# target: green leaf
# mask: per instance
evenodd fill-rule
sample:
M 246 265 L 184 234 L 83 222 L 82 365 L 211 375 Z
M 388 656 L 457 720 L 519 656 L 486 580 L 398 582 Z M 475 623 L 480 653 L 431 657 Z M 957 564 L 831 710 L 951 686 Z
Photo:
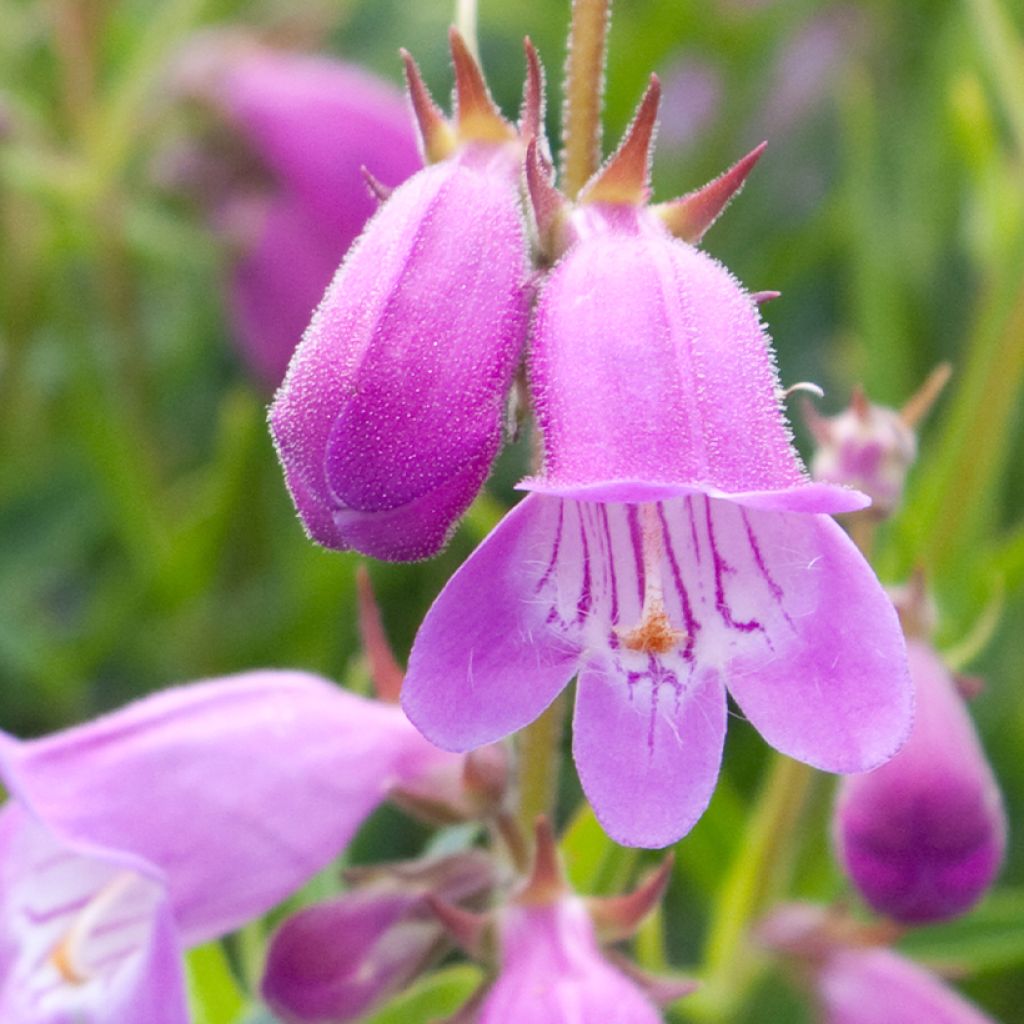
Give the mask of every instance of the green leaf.
M 565 832 L 560 842 L 569 882 L 575 891 L 591 895 L 607 895 L 621 891 L 630 882 L 638 857 L 638 851 L 619 846 L 605 834 L 588 803 L 583 802 Z
M 479 985 L 482 979 L 482 972 L 475 965 L 459 964 L 434 973 L 425 978 L 388 1004 L 385 1008 L 366 1020 L 364 1024 L 425 1024 L 455 1012 Z
M 222 946 L 217 941 L 189 951 L 186 957 L 186 972 L 189 1000 L 193 1024 L 235 1024 L 240 1018 L 246 1004 L 246 1000 L 231 970 Z
M 997 889 L 971 914 L 955 921 L 914 930 L 899 944 L 902 951 L 941 973 L 966 974 L 1005 969 L 1024 965 L 1024 888 Z

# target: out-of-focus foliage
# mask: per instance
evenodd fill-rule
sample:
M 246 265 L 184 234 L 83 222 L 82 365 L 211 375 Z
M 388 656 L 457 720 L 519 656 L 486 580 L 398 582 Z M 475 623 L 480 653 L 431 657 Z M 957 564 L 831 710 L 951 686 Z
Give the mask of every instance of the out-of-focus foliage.
M 0 726 L 26 735 L 55 728 L 169 683 L 263 665 L 307 667 L 361 688 L 366 682 L 356 648 L 353 557 L 323 552 L 306 541 L 291 509 L 265 427 L 267 397 L 247 375 L 227 334 L 220 288 L 227 254 L 189 205 L 160 186 L 160 161 L 190 128 L 166 86 L 168 66 L 192 32 L 234 22 L 363 63 L 397 82 L 399 45 L 412 49 L 438 96 L 451 88 L 445 40 L 452 4 L 395 0 L 241 4 L 228 0 L 0 0 Z M 611 31 L 606 149 L 618 137 L 652 69 L 666 85 L 654 189 L 664 199 L 699 185 L 766 136 L 771 146 L 746 189 L 704 244 L 753 289 L 779 289 L 784 296 L 766 308 L 785 383 L 811 379 L 826 387 L 825 411 L 840 409 L 858 382 L 878 401 L 899 405 L 941 359 L 953 363 L 954 380 L 924 428 L 904 510 L 880 536 L 876 562 L 889 582 L 924 565 L 941 603 L 940 644 L 970 654 L 964 669 L 988 681 L 972 708 L 1006 796 L 1012 831 L 1024 818 L 1024 632 L 1024 475 L 1020 471 L 1024 324 L 1024 10 L 1006 0 L 881 2 L 618 0 Z M 708 813 L 679 848 L 675 877 L 662 916 L 668 943 L 640 942 L 648 965 L 698 963 L 706 924 L 742 842 L 765 751 L 749 729 L 733 728 L 721 782 Z M 915 932 L 905 949 L 941 967 L 968 973 L 964 989 L 1001 1020 L 1017 1020 L 1024 1001 L 1024 844 L 1015 840 L 997 891 L 962 922 Z M 503 109 L 517 109 L 522 79 L 521 37 L 529 32 L 548 68 L 550 130 L 556 130 L 568 2 L 482 0 L 479 13 L 482 61 Z M 515 497 L 511 485 L 529 459 L 525 440 L 503 457 L 490 487 L 443 556 L 432 563 L 373 570 L 385 619 L 401 651 L 443 582 Z M 562 784 L 570 875 L 586 891 L 614 892 L 646 866 L 648 857 L 614 847 L 577 802 L 578 787 L 569 770 Z M 197 1021 L 226 1024 L 243 1012 L 233 974 L 251 983 L 257 971 L 243 935 L 228 960 L 204 950 L 190 960 Z M 795 868 L 797 895 L 827 900 L 843 890 L 826 838 L 826 799 Z M 378 1020 L 416 1020 L 451 1009 L 476 980 L 470 969 L 457 966 Z M 424 831 L 387 811 L 370 822 L 351 856 L 416 853 Z M 801 1013 L 774 979 L 753 1000 L 750 1020 L 791 1022 Z

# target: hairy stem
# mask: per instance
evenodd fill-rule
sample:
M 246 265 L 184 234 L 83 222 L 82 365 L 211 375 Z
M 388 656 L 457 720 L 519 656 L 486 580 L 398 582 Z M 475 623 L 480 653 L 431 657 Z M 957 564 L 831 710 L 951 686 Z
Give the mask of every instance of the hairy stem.
M 565 77 L 565 98 L 563 116 L 562 187 L 570 199 L 575 197 L 600 164 L 601 154 L 601 114 L 604 77 L 604 64 L 611 0 L 573 0 L 572 21 Z

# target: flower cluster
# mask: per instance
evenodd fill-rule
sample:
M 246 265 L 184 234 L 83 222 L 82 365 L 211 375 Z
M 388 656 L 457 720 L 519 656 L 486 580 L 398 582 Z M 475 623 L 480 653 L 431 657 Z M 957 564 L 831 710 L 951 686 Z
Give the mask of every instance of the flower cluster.
M 453 32 L 457 109 L 453 125 L 443 119 L 407 58 L 409 85 L 429 165 L 393 193 L 345 260 L 294 357 L 269 417 L 286 478 L 306 528 L 319 542 L 387 558 L 416 558 L 435 552 L 478 490 L 498 447 L 506 392 L 525 345 L 527 382 L 545 447 L 543 471 L 520 485 L 530 493 L 450 581 L 423 623 L 412 653 L 402 706 L 424 735 L 443 748 L 462 752 L 505 736 L 535 719 L 578 672 L 574 751 L 584 790 L 610 835 L 627 845 L 664 846 L 685 834 L 705 809 L 717 776 L 725 732 L 726 685 L 752 724 L 778 749 L 828 771 L 855 772 L 873 768 L 895 753 L 909 729 L 911 698 L 903 641 L 894 611 L 865 561 L 828 514 L 861 509 L 869 498 L 845 487 L 810 480 L 792 447 L 773 356 L 755 301 L 725 268 L 694 246 L 745 180 L 759 149 L 707 186 L 669 204 L 647 207 L 650 152 L 660 97 L 654 79 L 620 148 L 571 203 L 557 191 L 541 135 L 541 73 L 531 46 L 522 118 L 517 132 L 494 107 L 477 66 Z M 524 216 L 518 187 L 522 168 L 530 199 Z M 539 272 L 529 277 L 529 245 Z
M 260 671 L 168 690 L 90 723 L 29 742 L 0 735 L 0 778 L 12 798 L 0 812 L 0 1017 L 11 1024 L 64 1024 L 67 1020 L 184 1024 L 188 1021 L 180 952 L 229 932 L 271 908 L 326 865 L 343 849 L 365 817 L 393 791 L 432 794 L 453 789 L 464 761 L 425 742 L 395 706 L 367 700 L 300 672 Z

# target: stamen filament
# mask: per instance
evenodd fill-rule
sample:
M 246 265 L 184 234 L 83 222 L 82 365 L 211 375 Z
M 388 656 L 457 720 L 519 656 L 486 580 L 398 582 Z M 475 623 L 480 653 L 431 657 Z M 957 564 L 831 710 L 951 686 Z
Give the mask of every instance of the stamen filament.
M 667 654 L 687 639 L 686 630 L 673 629 L 665 607 L 662 568 L 665 552 L 663 527 L 656 503 L 644 503 L 639 506 L 641 530 L 642 560 L 644 571 L 644 590 L 640 624 L 629 631 L 619 631 L 626 649 L 649 654 Z
M 82 985 L 88 982 L 93 975 L 82 961 L 83 948 L 90 936 L 108 913 L 139 880 L 139 876 L 132 871 L 124 871 L 115 876 L 97 892 L 76 916 L 71 925 L 50 954 L 50 961 L 64 980 L 73 985 Z

